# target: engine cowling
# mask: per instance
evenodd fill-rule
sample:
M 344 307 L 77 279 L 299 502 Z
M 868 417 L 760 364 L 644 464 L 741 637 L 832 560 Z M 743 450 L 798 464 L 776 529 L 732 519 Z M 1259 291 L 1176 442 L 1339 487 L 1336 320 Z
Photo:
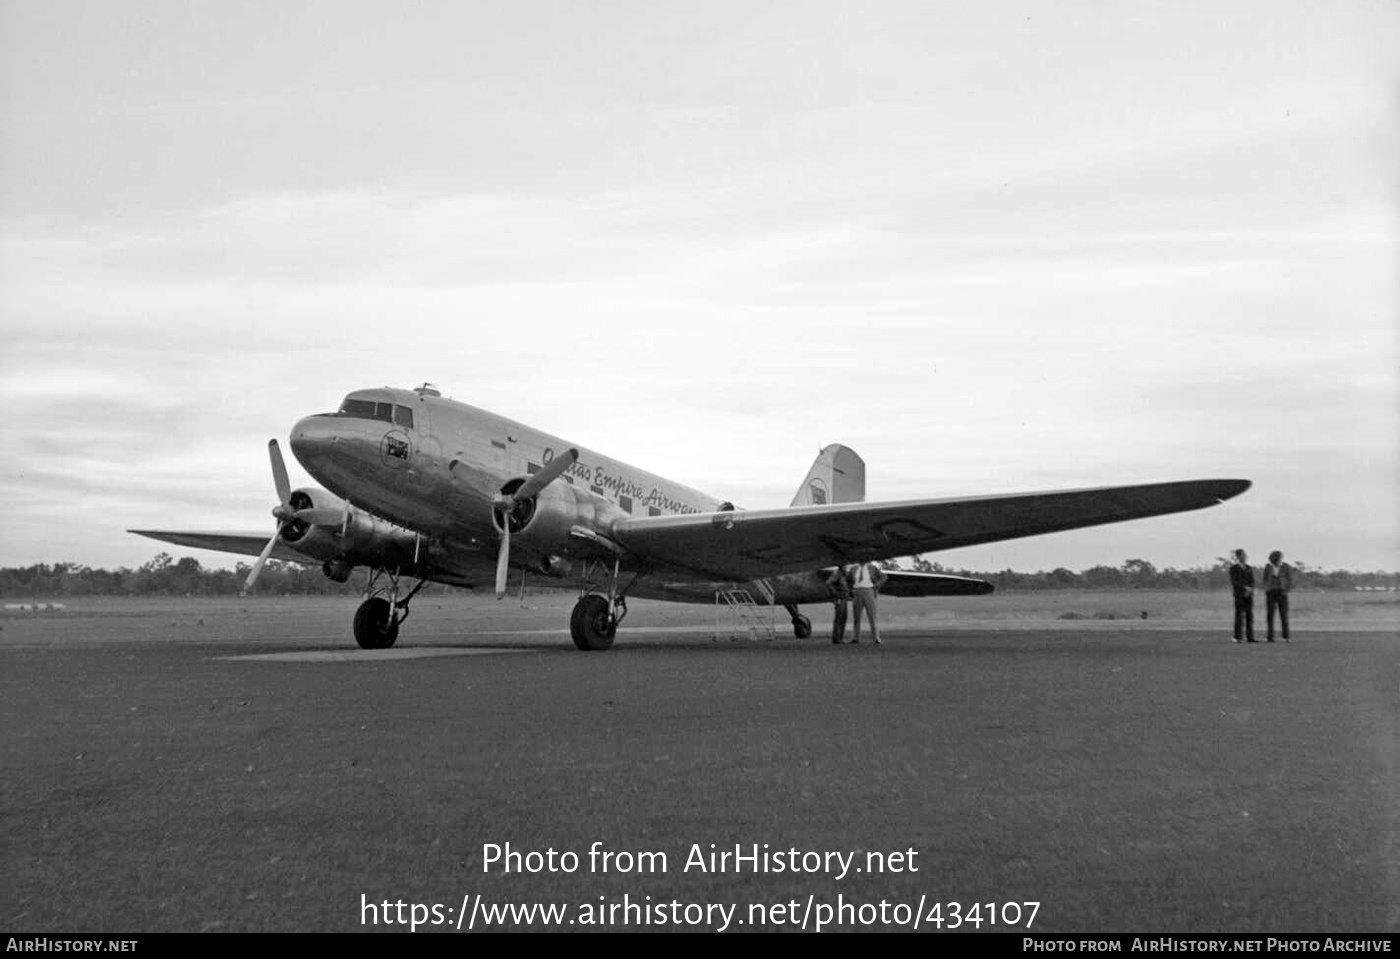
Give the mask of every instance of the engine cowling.
M 323 569 L 333 580 L 342 581 L 348 577 L 349 569 L 359 565 L 406 568 L 414 562 L 416 539 L 415 533 L 355 508 L 327 491 L 317 488 L 300 488 L 292 492 L 288 505 L 294 510 L 313 508 L 336 513 L 341 520 L 333 525 L 315 525 L 296 519 L 284 524 L 281 535 L 282 541 L 303 554 L 323 562 Z
M 493 523 L 498 531 L 503 530 L 503 522 L 510 521 L 511 551 L 524 551 L 527 556 L 517 556 L 517 561 L 553 577 L 568 577 L 573 571 L 574 561 L 596 553 L 596 546 L 571 537 L 570 532 L 576 525 L 593 530 L 605 529 L 609 521 L 629 515 L 613 502 L 590 491 L 558 480 L 545 487 L 532 499 L 516 503 L 510 512 L 500 508 L 493 510 Z M 524 482 L 524 478 L 515 478 L 502 487 L 502 493 L 511 494 Z

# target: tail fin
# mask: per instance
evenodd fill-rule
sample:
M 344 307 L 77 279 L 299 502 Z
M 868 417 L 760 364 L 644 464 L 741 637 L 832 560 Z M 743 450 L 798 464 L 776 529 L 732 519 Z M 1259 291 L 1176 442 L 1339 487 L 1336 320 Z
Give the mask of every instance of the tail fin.
M 861 457 L 848 447 L 834 443 L 822 449 L 792 501 L 791 506 L 816 505 L 831 503 L 863 502 L 865 498 L 865 465 Z

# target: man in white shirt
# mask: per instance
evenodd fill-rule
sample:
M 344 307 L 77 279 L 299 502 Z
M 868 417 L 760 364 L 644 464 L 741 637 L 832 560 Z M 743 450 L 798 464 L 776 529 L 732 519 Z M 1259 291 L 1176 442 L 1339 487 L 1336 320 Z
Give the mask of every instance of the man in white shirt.
M 854 565 L 850 570 L 850 579 L 853 590 L 854 628 L 853 641 L 858 644 L 860 640 L 861 617 L 863 609 L 869 618 L 871 633 L 876 644 L 881 644 L 876 614 L 876 599 L 878 590 L 888 578 L 884 571 L 873 561 Z

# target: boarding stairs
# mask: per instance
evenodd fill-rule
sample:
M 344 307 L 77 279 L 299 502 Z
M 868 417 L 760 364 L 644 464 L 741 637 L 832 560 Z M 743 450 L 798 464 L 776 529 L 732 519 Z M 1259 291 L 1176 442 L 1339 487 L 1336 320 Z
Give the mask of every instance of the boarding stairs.
M 746 584 L 728 584 L 715 592 L 715 627 L 711 637 L 713 642 L 727 637 L 731 641 L 764 639 L 772 642 L 776 637 L 774 619 L 774 592 L 766 581 L 759 580 Z M 767 606 L 767 613 L 756 600 L 750 587 L 755 588 Z

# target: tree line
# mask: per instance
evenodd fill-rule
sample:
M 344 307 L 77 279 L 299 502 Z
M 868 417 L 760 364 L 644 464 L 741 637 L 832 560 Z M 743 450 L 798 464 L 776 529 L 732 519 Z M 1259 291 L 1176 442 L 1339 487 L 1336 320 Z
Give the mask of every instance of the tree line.
M 232 568 L 206 568 L 194 557 L 173 558 L 163 551 L 139 568 L 100 569 L 69 562 L 0 568 L 0 597 L 55 597 L 89 595 L 128 596 L 227 596 L 240 594 L 252 564 L 240 561 Z M 885 567 L 980 578 L 993 583 L 999 591 L 1073 590 L 1227 590 L 1230 559 L 1220 556 L 1213 566 L 1187 569 L 1161 568 L 1142 558 L 1128 559 L 1120 566 L 1099 565 L 1076 572 L 1062 567 L 1048 571 L 1020 572 L 1009 569 L 992 572 L 950 568 L 919 556 L 884 563 Z M 346 584 L 334 583 L 316 566 L 271 560 L 262 571 L 256 589 L 263 595 L 354 595 L 364 592 L 368 571 L 358 568 Z M 1303 563 L 1293 563 L 1296 588 L 1325 589 L 1400 588 L 1400 573 L 1326 570 Z M 431 583 L 423 592 L 444 594 L 454 588 Z M 528 587 L 533 591 L 553 584 L 538 577 Z
M 1120 566 L 1097 565 L 1077 572 L 1061 567 L 1049 571 L 1021 572 L 1009 569 L 993 572 L 951 569 L 918 556 L 912 558 L 912 569 L 919 572 L 942 573 L 979 578 L 993 583 L 999 591 L 1027 591 L 1073 589 L 1114 590 L 1229 590 L 1229 571 L 1232 561 L 1229 557 L 1218 557 L 1212 566 L 1183 569 L 1171 567 L 1160 568 L 1141 558 L 1128 559 Z M 1379 571 L 1327 570 L 1304 563 L 1292 561 L 1294 588 L 1325 589 L 1385 588 L 1400 587 L 1400 573 Z M 1260 567 L 1256 566 L 1256 580 L 1262 585 L 1259 575 Z

